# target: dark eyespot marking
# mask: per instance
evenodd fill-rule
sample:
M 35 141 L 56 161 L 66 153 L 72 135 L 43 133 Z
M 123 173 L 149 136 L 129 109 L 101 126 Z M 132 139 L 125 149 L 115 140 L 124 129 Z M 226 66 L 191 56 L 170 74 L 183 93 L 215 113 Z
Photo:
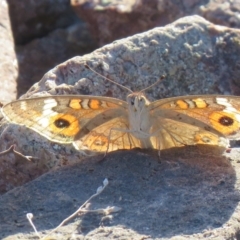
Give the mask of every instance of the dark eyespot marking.
M 229 126 L 233 125 L 234 121 L 233 119 L 227 116 L 223 116 L 219 119 L 219 123 L 224 126 Z
M 56 120 L 55 121 L 54 123 L 57 128 L 68 128 L 70 126 L 70 122 L 64 119 L 60 118 Z

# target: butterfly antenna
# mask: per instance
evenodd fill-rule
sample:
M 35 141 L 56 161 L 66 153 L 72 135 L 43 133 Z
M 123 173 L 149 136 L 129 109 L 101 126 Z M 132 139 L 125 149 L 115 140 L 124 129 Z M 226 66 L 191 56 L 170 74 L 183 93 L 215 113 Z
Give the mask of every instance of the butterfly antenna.
M 115 84 L 124 89 L 132 93 L 134 92 L 130 89 L 112 80 L 108 78 L 97 72 L 93 69 L 87 65 L 85 63 L 85 67 L 89 69 L 93 72 L 100 76 L 106 80 L 113 83 L 114 84 Z
M 151 88 L 160 82 L 165 78 L 165 75 L 163 75 L 160 77 L 161 78 L 156 81 L 156 82 L 142 90 L 139 92 L 143 92 L 150 88 Z

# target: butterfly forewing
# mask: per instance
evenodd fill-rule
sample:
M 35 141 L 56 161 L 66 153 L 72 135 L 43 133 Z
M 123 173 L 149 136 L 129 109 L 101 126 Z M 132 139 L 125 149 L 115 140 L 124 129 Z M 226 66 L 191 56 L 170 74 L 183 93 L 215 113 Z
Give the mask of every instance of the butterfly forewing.
M 6 105 L 2 108 L 2 112 L 8 121 L 25 126 L 34 130 L 52 141 L 64 143 L 70 143 L 74 141 L 81 130 L 89 121 L 109 110 L 113 110 L 116 109 L 124 112 L 126 108 L 126 103 L 117 99 L 100 97 L 82 96 L 52 96 L 33 99 L 35 98 L 16 101 Z M 96 127 L 99 123 L 95 122 Z
M 164 116 L 165 118 L 169 118 L 182 123 L 188 123 L 198 127 L 205 131 L 213 133 L 213 134 L 231 139 L 240 139 L 240 132 L 239 134 L 240 127 L 240 98 L 232 96 L 200 96 L 192 96 L 180 97 L 165 99 L 153 102 L 150 106 L 152 114 L 155 116 Z M 184 133 L 187 134 L 187 129 Z

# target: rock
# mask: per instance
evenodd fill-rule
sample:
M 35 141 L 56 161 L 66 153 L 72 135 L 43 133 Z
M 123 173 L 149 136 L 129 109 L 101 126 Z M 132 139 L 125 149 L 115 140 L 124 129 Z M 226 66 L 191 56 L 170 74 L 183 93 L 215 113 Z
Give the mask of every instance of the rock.
M 120 1 L 116 0 L 109 1 L 79 0 L 71 0 L 71 5 L 80 18 L 85 20 L 88 23 L 93 35 L 98 42 L 100 46 L 102 46 L 115 40 L 136 34 L 151 29 L 155 27 L 164 26 L 182 17 L 197 14 L 204 17 L 209 21 L 216 24 L 220 24 L 225 26 L 239 28 L 240 26 L 240 21 L 239 17 L 240 9 L 239 0 L 217 0 L 204 1 L 192 0 L 175 1 L 169 0 L 130 0 L 124 0 Z
M 210 1 L 205 5 L 201 5 L 198 10 L 198 13 L 205 18 L 210 21 L 216 24 L 222 25 L 234 28 L 240 28 L 240 20 L 239 16 L 240 10 L 240 5 L 238 0 L 229 1 L 219 0 L 217 1 Z
M 9 11 L 11 18 L 12 27 L 15 41 L 17 45 L 22 45 L 27 43 L 36 38 L 45 36 L 52 31 L 59 28 L 65 28 L 74 24 L 79 23 L 79 20 L 72 10 L 68 0 L 60 0 L 52 2 L 47 0 L 38 1 L 34 1 L 28 0 L 20 1 L 8 0 L 9 7 Z
M 131 0 L 132 1 L 125 0 L 120 2 L 116 0 L 112 1 L 97 1 L 90 0 L 86 1 L 76 0 L 71 0 L 71 4 L 77 15 L 88 23 L 93 35 L 98 42 L 100 46 L 104 46 L 106 44 L 118 39 L 133 35 L 137 33 L 143 32 L 158 26 L 163 26 L 175 20 L 180 17 L 183 10 L 180 2 L 178 5 L 171 1 L 160 1 L 156 0 L 150 1 L 139 0 L 141 1 Z
M 4 0 L 0 2 L 0 25 L 1 29 L 0 34 L 0 46 L 1 44 L 0 53 L 0 61 L 1 83 L 1 89 L 0 102 L 6 104 L 4 103 L 10 102 L 16 99 L 17 92 L 16 85 L 16 80 L 18 69 L 16 57 L 16 55 L 14 51 L 14 45 L 13 38 L 11 30 L 10 21 L 8 14 L 8 7 L 7 2 Z
M 100 74 L 135 91 L 143 90 L 145 88 L 156 82 L 163 74 L 167 77 L 155 87 L 149 90 L 150 94 L 147 94 L 152 101 L 161 98 L 192 94 L 231 94 L 236 95 L 240 93 L 240 84 L 238 78 L 239 50 L 239 31 L 234 29 L 214 25 L 198 16 L 184 17 L 165 27 L 153 29 L 143 33 L 124 39 L 116 41 L 97 50 L 90 54 L 80 57 L 78 56 L 60 64 L 44 75 L 40 82 L 35 84 L 23 97 L 32 97 L 44 94 L 86 94 L 115 97 L 125 100 L 126 96 L 129 92 L 113 83 L 105 80 Z M 96 73 L 86 67 L 86 63 L 98 73 Z
M 239 234 L 239 223 L 240 219 L 239 208 L 240 197 L 239 192 L 239 163 L 231 163 L 223 157 L 207 156 L 202 156 L 187 147 L 180 150 L 181 154 L 163 151 L 161 164 L 148 155 L 133 151 L 125 151 L 109 153 L 103 162 L 97 163 L 95 158 L 89 158 L 80 163 L 69 166 L 50 172 L 27 184 L 12 190 L 0 197 L 0 237 L 5 240 L 22 239 L 34 239 L 35 233 L 26 218 L 26 213 L 34 213 L 33 221 L 41 235 L 43 237 L 74 212 L 91 196 L 96 193 L 97 188 L 102 185 L 103 179 L 108 178 L 109 183 L 102 193 L 91 201 L 88 210 L 101 209 L 114 206 L 122 209 L 118 212 L 107 215 L 94 213 L 83 213 L 68 222 L 56 232 L 51 234 L 47 239 L 176 239 L 186 240 L 191 239 L 236 239 Z
M 23 95 L 34 83 L 39 81 L 45 73 L 55 66 L 73 57 L 83 55 L 96 49 L 96 43 L 94 43 L 85 24 L 83 23 L 78 23 L 63 29 L 56 29 L 46 36 L 41 38 L 36 39 L 23 46 L 17 46 L 16 49 L 18 55 L 19 65 L 18 90 L 18 96 Z
M 238 72 L 239 50 L 239 31 L 224 27 L 216 26 L 198 16 L 192 16 L 183 18 L 163 28 L 158 28 L 124 39 L 115 42 L 99 49 L 90 54 L 73 58 L 60 64 L 45 74 L 41 81 L 33 86 L 23 97 L 69 94 L 84 94 L 109 96 L 124 99 L 129 92 L 113 83 L 105 80 L 91 69 L 135 91 L 142 90 L 154 83 L 164 74 L 167 78 L 145 93 L 150 100 L 189 94 L 239 94 Z M 6 150 L 14 143 L 19 151 L 26 155 L 30 155 L 38 158 L 46 170 L 80 161 L 86 156 L 83 152 L 77 151 L 70 145 L 64 145 L 53 143 L 34 132 L 21 126 L 6 123 L 2 128 L 7 127 L 1 137 L 0 142 L 1 150 Z M 14 155 L 4 155 L 4 161 L 15 161 Z M 92 69 L 85 67 L 86 62 Z M 1 166 L 0 171 L 4 172 Z

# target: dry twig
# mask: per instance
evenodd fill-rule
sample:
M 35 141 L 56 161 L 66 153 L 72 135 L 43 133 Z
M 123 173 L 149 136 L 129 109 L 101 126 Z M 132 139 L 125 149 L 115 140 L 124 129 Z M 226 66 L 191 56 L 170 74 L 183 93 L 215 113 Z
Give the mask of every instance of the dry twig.
M 15 150 L 15 145 L 11 145 L 7 150 L 0 152 L 0 157 L 10 153 L 12 153 L 17 157 L 24 159 L 28 161 L 31 161 L 38 158 L 35 157 L 29 156 L 24 155 L 21 153 Z

